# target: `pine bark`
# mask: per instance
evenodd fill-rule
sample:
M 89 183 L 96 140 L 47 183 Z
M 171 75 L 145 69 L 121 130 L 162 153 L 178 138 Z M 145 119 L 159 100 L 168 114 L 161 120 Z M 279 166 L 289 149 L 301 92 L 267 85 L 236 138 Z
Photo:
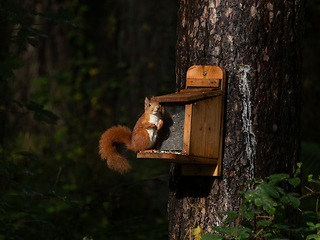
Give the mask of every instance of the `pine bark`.
M 239 205 L 239 197 L 240 183 L 255 177 L 262 177 L 281 172 L 292 173 L 299 158 L 300 144 L 301 61 L 301 53 L 302 21 L 304 5 L 304 1 L 249 0 L 245 1 L 221 0 L 180 0 L 178 12 L 176 67 L 176 78 L 177 90 L 185 87 L 186 70 L 193 65 L 216 65 L 225 69 L 227 73 L 227 96 L 225 125 L 224 154 L 221 178 L 205 177 L 180 177 L 179 165 L 173 164 L 171 169 L 170 196 L 168 205 L 169 219 L 169 233 L 170 239 L 190 239 L 191 229 L 196 226 L 200 226 L 205 232 L 211 232 L 210 226 L 222 225 L 224 215 L 218 215 L 218 212 L 236 210 Z

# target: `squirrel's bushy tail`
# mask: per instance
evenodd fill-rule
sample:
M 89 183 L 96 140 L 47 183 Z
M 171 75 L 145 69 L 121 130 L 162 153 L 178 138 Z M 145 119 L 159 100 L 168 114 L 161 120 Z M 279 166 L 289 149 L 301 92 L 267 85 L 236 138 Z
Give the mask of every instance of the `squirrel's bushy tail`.
M 107 159 L 107 164 L 109 168 L 122 174 L 130 170 L 131 167 L 128 161 L 124 157 L 120 155 L 116 148 L 116 144 L 123 143 L 125 144 L 127 148 L 131 148 L 131 139 L 132 131 L 127 127 L 119 125 L 120 126 L 115 126 L 109 129 L 102 134 L 99 144 L 99 152 L 102 159 Z

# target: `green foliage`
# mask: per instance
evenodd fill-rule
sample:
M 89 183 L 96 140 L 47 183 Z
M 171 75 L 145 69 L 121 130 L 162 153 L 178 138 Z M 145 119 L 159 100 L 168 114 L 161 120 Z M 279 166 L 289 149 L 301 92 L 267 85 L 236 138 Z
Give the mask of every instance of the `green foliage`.
M 0 63 L 0 75 L 3 79 L 7 79 L 13 76 L 13 70 L 23 67 L 24 63 L 21 57 L 17 56 L 8 56 L 1 62 Z
M 212 230 L 223 235 L 207 233 L 203 235 L 201 239 L 205 240 L 242 239 L 254 239 L 263 237 L 269 239 L 286 240 L 288 234 L 295 239 L 319 239 L 320 233 L 320 214 L 318 211 L 318 202 L 317 203 L 314 211 L 305 211 L 300 209 L 300 200 L 313 195 L 318 195 L 318 201 L 319 199 L 320 192 L 316 192 L 310 189 L 308 194 L 301 196 L 296 192 L 288 192 L 288 189 L 295 188 L 300 184 L 301 163 L 297 163 L 298 167 L 292 178 L 287 174 L 278 174 L 272 175 L 263 179 L 253 179 L 243 184 L 243 189 L 240 193 L 241 197 L 241 204 L 238 211 L 226 211 L 218 214 L 227 215 L 223 226 L 212 227 Z M 292 211 L 292 208 L 304 215 L 308 215 L 316 222 L 308 221 L 306 226 L 299 227 L 295 227 L 287 223 L 287 217 L 288 211 Z M 320 181 L 313 179 L 313 175 L 308 175 L 308 181 L 320 185 Z M 235 226 L 225 226 L 233 222 Z
M 76 10 L 77 16 L 65 7 L 56 7 L 57 11 L 51 11 L 50 6 L 56 6 L 56 1 L 44 1 L 46 13 L 39 12 L 22 5 L 19 1 L 5 0 L 0 3 L 0 24 L 3 36 L 0 40 L 0 145 L 0 239 L 129 239 L 167 239 L 166 200 L 168 193 L 167 176 L 162 173 L 168 170 L 168 165 L 147 161 L 131 162 L 134 171 L 123 176 L 109 170 L 98 155 L 98 141 L 113 115 L 112 108 L 116 97 L 124 98 L 129 91 L 128 83 L 133 72 L 126 63 L 113 61 L 116 56 L 112 48 L 113 58 L 96 55 L 103 53 L 93 41 L 101 33 L 95 33 L 97 24 L 82 30 L 78 25 L 89 26 L 85 16 L 90 8 L 85 1 L 65 1 L 63 6 L 72 5 Z M 71 59 L 65 59 L 63 70 L 52 67 L 53 72 L 42 71 L 35 79 L 22 75 L 18 70 L 35 67 L 28 58 L 36 47 L 40 57 L 44 47 L 54 43 L 53 38 L 61 37 L 72 46 Z M 135 122 L 128 117 L 127 109 L 123 107 L 121 111 L 115 113 L 114 119 L 127 123 Z M 116 19 L 110 18 L 110 39 L 115 39 L 114 32 L 117 25 Z M 54 50 L 61 51 L 58 46 L 54 46 L 52 55 L 56 56 Z M 134 159 L 133 154 L 128 154 L 128 158 Z M 106 82 L 104 75 L 109 76 Z M 93 3 L 91 7 L 99 4 Z
M 34 114 L 33 116 L 35 120 L 40 122 L 43 121 L 49 124 L 55 125 L 56 123 L 57 125 L 57 120 L 60 118 L 50 111 L 44 109 L 43 110 L 44 106 L 31 101 L 30 103 L 25 105 L 25 107 L 29 110 L 34 112 Z

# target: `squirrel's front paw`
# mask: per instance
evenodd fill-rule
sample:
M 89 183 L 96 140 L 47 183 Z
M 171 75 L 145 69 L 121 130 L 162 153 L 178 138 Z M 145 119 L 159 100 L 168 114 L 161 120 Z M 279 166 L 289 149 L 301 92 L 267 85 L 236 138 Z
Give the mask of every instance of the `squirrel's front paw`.
M 157 127 L 157 130 L 161 129 L 163 125 L 163 120 L 160 120 Z

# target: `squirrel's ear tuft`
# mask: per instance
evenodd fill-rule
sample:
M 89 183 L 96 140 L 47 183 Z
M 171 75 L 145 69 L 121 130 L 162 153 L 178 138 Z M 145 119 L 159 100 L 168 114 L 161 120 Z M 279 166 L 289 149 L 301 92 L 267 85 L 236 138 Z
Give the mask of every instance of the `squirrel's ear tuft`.
M 146 97 L 145 99 L 145 103 L 148 103 L 149 101 L 150 100 Z

